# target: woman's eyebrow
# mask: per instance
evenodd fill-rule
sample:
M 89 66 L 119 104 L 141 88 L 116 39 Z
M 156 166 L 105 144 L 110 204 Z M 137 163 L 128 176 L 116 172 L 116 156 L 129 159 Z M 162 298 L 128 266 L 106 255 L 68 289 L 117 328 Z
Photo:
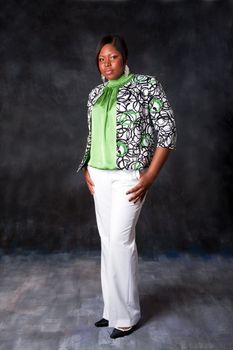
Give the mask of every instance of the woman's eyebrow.
M 117 53 L 108 53 L 110 54 L 103 55 L 99 55 L 99 57 L 103 57 L 111 55 L 117 55 Z

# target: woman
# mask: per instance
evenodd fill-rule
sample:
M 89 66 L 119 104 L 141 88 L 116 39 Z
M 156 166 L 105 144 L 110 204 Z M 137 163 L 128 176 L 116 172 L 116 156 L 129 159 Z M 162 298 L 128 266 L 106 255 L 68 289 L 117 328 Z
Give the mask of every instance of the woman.
M 151 76 L 130 73 L 127 64 L 128 52 L 126 44 L 123 38 L 117 35 L 110 35 L 103 37 L 97 48 L 96 63 L 104 83 L 99 85 L 90 92 L 88 100 L 88 120 L 89 132 L 85 154 L 78 170 L 82 168 L 88 188 L 94 198 L 97 224 L 101 242 L 101 281 L 104 304 L 103 317 L 94 324 L 98 327 L 114 327 L 110 337 L 115 338 L 124 336 L 133 332 L 141 316 L 140 311 L 137 274 L 138 270 L 138 262 L 137 249 L 135 241 L 135 228 L 146 194 L 165 162 L 171 150 L 175 149 L 176 137 L 176 128 L 172 110 L 160 83 L 157 79 Z

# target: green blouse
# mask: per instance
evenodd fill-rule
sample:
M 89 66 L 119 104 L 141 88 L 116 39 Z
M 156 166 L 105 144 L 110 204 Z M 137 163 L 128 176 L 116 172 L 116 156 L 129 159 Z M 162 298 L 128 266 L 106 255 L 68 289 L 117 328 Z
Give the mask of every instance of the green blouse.
M 119 87 L 120 87 L 127 83 L 133 78 L 133 74 L 131 72 L 128 76 L 122 75 L 116 80 L 109 80 L 103 91 L 102 95 L 98 99 L 95 104 L 92 108 L 91 123 L 91 136 L 92 134 L 91 142 L 90 159 L 88 165 L 96 168 L 112 170 L 117 168 L 116 163 L 116 103 L 117 95 Z

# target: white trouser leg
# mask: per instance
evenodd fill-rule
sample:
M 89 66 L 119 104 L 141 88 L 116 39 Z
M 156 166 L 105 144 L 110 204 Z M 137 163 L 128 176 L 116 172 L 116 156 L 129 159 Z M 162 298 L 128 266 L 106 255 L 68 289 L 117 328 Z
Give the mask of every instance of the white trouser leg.
M 132 187 L 139 181 L 135 171 L 107 170 L 101 170 L 88 167 L 92 179 L 95 185 L 94 190 L 94 196 L 96 215 L 98 228 L 101 240 L 101 279 L 104 304 L 104 308 L 103 317 L 109 320 L 109 327 L 124 327 L 131 326 L 137 323 L 140 318 L 140 308 L 138 290 L 138 262 L 137 249 L 135 239 L 135 228 L 140 211 L 144 201 L 135 204 L 128 201 L 127 190 Z
M 107 279 L 108 271 L 109 252 L 110 236 L 110 229 L 111 207 L 112 190 L 111 185 L 111 179 L 108 172 L 99 170 L 88 166 L 89 173 L 95 185 L 94 190 L 94 196 L 95 210 L 98 229 L 101 240 L 101 282 L 103 298 L 104 303 L 103 318 L 109 320 L 109 299 L 108 297 L 109 293 L 108 278 Z

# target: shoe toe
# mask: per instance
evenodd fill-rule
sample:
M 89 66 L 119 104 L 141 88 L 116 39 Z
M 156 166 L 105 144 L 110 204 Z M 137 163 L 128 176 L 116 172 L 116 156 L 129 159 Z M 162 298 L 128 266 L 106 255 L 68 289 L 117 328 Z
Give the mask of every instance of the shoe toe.
M 113 330 L 110 336 L 111 338 L 115 339 L 117 338 L 126 336 L 130 334 L 135 330 L 135 326 L 131 326 L 133 327 L 129 329 L 130 330 L 125 331 L 115 328 Z
M 109 323 L 108 320 L 107 320 L 103 318 L 102 319 L 96 322 L 95 321 L 95 326 L 98 327 L 107 327 Z

